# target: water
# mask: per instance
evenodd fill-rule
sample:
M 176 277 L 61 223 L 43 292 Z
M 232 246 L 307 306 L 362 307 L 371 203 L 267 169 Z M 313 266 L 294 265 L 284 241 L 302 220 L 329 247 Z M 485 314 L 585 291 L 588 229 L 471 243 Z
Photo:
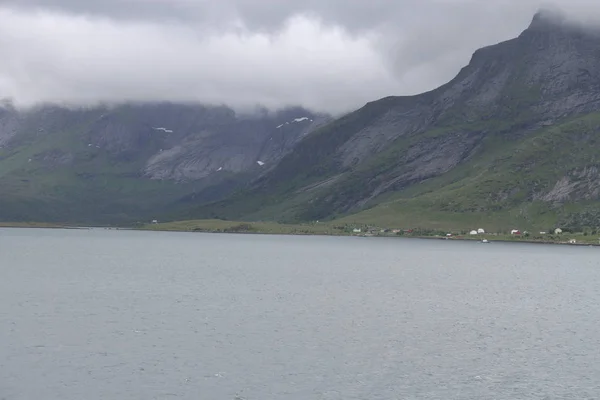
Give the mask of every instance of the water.
M 0 400 L 196 399 L 301 400 L 322 399 L 587 399 L 600 398 L 600 248 L 367 238 L 280 237 L 274 236 L 190 234 L 92 230 L 87 231 L 0 229 Z

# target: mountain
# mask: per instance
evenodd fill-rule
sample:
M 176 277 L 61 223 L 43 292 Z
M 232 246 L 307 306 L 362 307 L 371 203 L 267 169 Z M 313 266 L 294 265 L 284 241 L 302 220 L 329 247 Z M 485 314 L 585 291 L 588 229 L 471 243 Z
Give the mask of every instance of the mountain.
M 189 201 L 195 204 L 218 200 L 271 168 L 307 134 L 329 120 L 327 115 L 317 114 L 298 107 L 273 112 L 262 110 L 242 115 L 225 106 L 188 105 L 167 103 L 129 104 L 107 107 L 73 108 L 45 105 L 26 110 L 17 110 L 6 100 L 0 106 L 0 221 L 54 221 L 80 223 L 126 223 L 152 218 Z
M 375 223 L 384 226 L 416 226 L 445 229 L 483 223 L 502 229 L 518 226 L 541 227 L 558 224 L 600 226 L 600 69 L 600 33 L 598 29 L 573 23 L 555 12 L 540 11 L 521 35 L 511 40 L 477 50 L 468 65 L 450 82 L 430 92 L 408 97 L 389 97 L 369 103 L 362 108 L 328 124 L 307 136 L 270 171 L 254 180 L 250 186 L 222 201 L 189 209 L 177 218 L 277 219 L 283 221 L 301 221 L 341 218 L 346 221 Z

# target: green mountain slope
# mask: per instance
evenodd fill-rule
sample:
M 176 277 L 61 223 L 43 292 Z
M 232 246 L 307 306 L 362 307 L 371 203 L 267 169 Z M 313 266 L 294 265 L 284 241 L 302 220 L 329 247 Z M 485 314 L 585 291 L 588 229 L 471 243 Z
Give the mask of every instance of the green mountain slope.
M 245 116 L 236 114 L 226 107 L 211 107 L 159 103 L 83 109 L 71 109 L 55 106 L 41 106 L 32 110 L 19 111 L 6 104 L 0 107 L 0 221 L 19 221 L 60 222 L 91 224 L 125 224 L 157 218 L 168 212 L 170 208 L 189 203 L 200 204 L 223 198 L 236 188 L 254 178 L 292 149 L 298 140 L 324 118 L 297 107 L 275 112 Z
M 66 130 L 60 129 L 45 135 L 36 128 L 21 127 L 22 131 L 11 143 L 0 150 L 0 219 L 7 221 L 42 221 L 84 223 L 109 223 L 143 217 L 163 201 L 170 201 L 190 191 L 190 187 L 169 181 L 156 181 L 140 178 L 140 173 L 144 160 L 157 145 L 151 142 L 140 148 L 136 156 L 129 159 L 117 157 L 105 148 L 90 145 L 81 133 L 89 130 L 101 113 L 95 115 L 84 116 L 79 123 L 73 123 L 73 117 L 60 118 L 68 121 Z
M 408 190 L 394 194 L 372 208 L 347 218 L 351 220 L 403 226 L 419 226 L 429 228 L 445 228 L 452 227 L 464 229 L 482 224 L 501 230 L 509 230 L 515 227 L 546 230 L 553 226 L 560 226 L 578 229 L 585 227 L 600 228 L 600 204 L 598 200 L 600 192 L 600 113 L 591 113 L 532 133 L 518 142 L 490 143 L 489 150 L 480 152 L 465 164 L 444 175 L 412 187 Z
M 600 225 L 595 219 L 598 198 L 596 153 L 598 149 L 600 100 L 600 37 L 599 31 L 573 24 L 542 11 L 519 37 L 475 52 L 470 63 L 449 83 L 431 92 L 411 97 L 390 97 L 371 103 L 309 135 L 273 169 L 244 190 L 224 201 L 190 210 L 178 217 L 215 217 L 235 219 L 296 221 L 343 218 L 382 225 L 458 227 L 485 221 L 503 229 L 514 226 L 544 227 L 558 223 Z

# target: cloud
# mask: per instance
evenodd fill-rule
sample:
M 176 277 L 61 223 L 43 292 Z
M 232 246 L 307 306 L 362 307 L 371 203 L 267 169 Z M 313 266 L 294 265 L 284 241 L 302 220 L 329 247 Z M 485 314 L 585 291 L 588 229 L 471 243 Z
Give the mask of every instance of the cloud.
M 260 104 L 272 108 L 299 104 L 319 111 L 342 112 L 387 95 L 413 94 L 432 89 L 453 77 L 477 48 L 514 37 L 527 26 L 541 2 L 530 0 L 410 0 L 392 2 L 385 0 L 342 0 L 293 2 L 288 0 L 89 0 L 0 0 L 0 97 L 11 97 L 20 105 L 48 102 L 91 104 L 99 102 L 150 101 L 160 100 L 213 103 L 244 107 Z M 558 1 L 566 10 L 580 16 L 600 11 L 600 7 L 583 0 Z
M 317 21 L 301 16 L 291 18 L 283 28 L 275 34 L 249 32 L 239 21 L 236 30 L 215 34 L 186 25 L 133 21 L 116 22 L 105 17 L 74 16 L 56 12 L 38 11 L 30 13 L 2 8 L 0 15 L 0 75 L 0 92 L 15 98 L 16 102 L 25 105 L 41 101 L 59 101 L 73 103 L 113 102 L 149 100 L 196 101 L 244 106 L 259 103 L 268 107 L 301 104 L 320 110 L 341 111 L 355 106 L 358 99 L 374 98 L 389 90 L 393 92 L 396 81 L 379 54 L 374 50 L 368 37 L 351 37 L 338 27 L 325 27 Z

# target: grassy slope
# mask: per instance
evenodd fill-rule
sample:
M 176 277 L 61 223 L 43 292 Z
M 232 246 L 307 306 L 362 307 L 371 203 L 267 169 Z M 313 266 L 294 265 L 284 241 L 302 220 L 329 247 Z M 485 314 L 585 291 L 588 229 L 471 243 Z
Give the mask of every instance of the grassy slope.
M 102 149 L 88 147 L 81 135 L 86 126 L 84 121 L 81 126 L 76 126 L 70 131 L 53 133 L 45 135 L 31 134 L 24 134 L 16 147 L 0 149 L 0 220 L 40 220 L 58 222 L 100 223 L 129 222 L 136 218 L 148 218 L 157 205 L 177 199 L 194 189 L 186 185 L 139 179 L 140 161 L 119 161 L 112 158 Z M 36 154 L 56 149 L 74 154 L 75 158 L 73 165 L 58 165 L 49 167 L 42 161 L 36 159 Z M 144 160 L 143 155 L 134 159 Z
M 341 221 L 384 223 L 401 226 L 417 226 L 425 228 L 446 228 L 469 229 L 479 226 L 487 226 L 491 229 L 505 231 L 515 227 L 546 230 L 555 225 L 567 223 L 571 215 L 576 215 L 583 210 L 595 210 L 600 206 L 595 202 L 577 201 L 576 203 L 557 206 L 541 201 L 530 201 L 535 194 L 549 192 L 559 179 L 573 171 L 586 167 L 598 165 L 600 160 L 596 149 L 600 143 L 600 114 L 590 114 L 555 126 L 539 130 L 517 141 L 503 141 L 499 138 L 490 138 L 485 149 L 469 162 L 440 177 L 424 182 L 403 192 L 395 194 L 373 208 L 351 216 L 345 216 Z M 589 221 L 589 226 L 597 226 L 597 221 Z

